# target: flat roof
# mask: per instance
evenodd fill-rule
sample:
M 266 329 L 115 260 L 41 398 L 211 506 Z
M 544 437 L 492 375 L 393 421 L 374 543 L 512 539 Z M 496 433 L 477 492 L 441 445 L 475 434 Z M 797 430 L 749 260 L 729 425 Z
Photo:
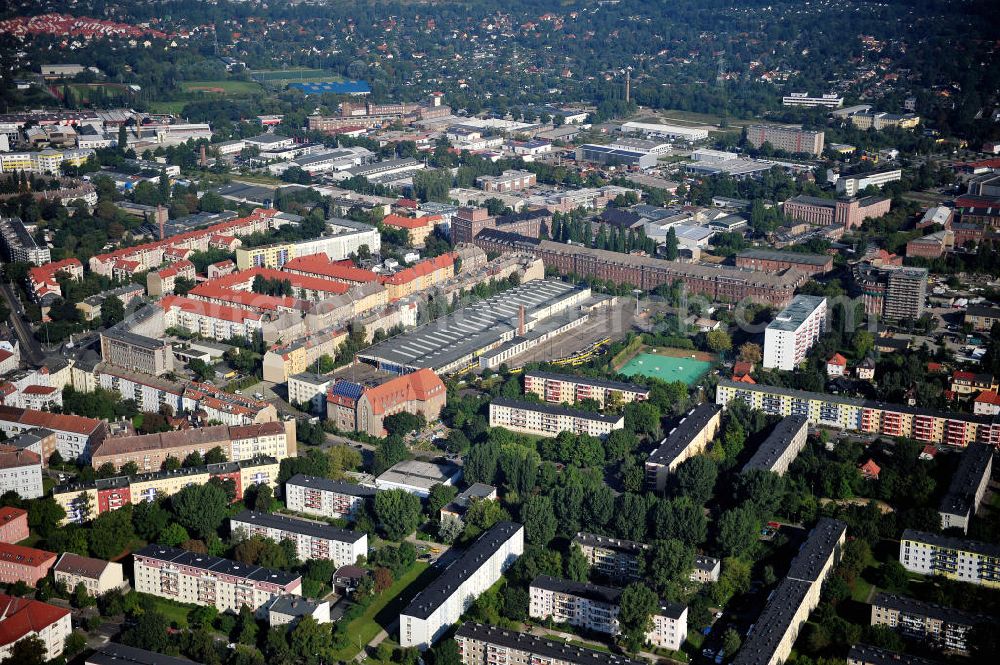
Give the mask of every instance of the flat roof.
M 617 654 L 578 647 L 556 640 L 551 640 L 529 634 L 481 624 L 466 622 L 456 631 L 456 638 L 464 638 L 513 650 L 522 651 L 551 661 L 576 665 L 646 665 L 646 661 L 634 660 Z
M 547 402 L 536 402 L 497 397 L 491 400 L 491 405 L 540 412 L 549 414 L 566 416 L 614 424 L 622 420 L 623 415 L 607 415 L 597 412 L 571 408 Z
M 829 561 L 840 541 L 846 532 L 847 527 L 846 523 L 839 520 L 824 517 L 819 520 L 816 525 L 810 532 L 791 563 L 787 578 L 805 581 L 811 583 L 817 581 L 821 574 L 823 566 Z
M 390 483 L 427 489 L 431 489 L 434 485 L 451 481 L 461 474 L 461 467 L 453 464 L 432 463 L 415 460 L 405 460 L 394 465 L 377 477 L 376 482 Z
M 967 539 L 952 537 L 910 529 L 905 529 L 900 540 L 908 540 L 926 544 L 941 548 L 958 550 L 995 558 L 1000 558 L 1000 545 Z
M 501 546 L 523 529 L 521 524 L 501 520 L 488 531 L 484 533 L 454 561 L 434 580 L 418 593 L 401 613 L 401 615 L 424 619 L 428 618 L 457 591 L 459 587 L 475 574 L 489 558 L 499 550 Z
M 805 322 L 810 315 L 826 301 L 826 297 L 805 295 L 800 294 L 795 296 L 790 304 L 777 314 L 772 322 L 768 324 L 767 328 L 772 330 L 795 331 Z
M 352 496 L 363 497 L 375 497 L 376 489 L 348 482 L 319 477 L 297 474 L 291 478 L 286 482 L 286 486 L 291 485 L 331 492 Z
M 191 661 L 183 658 L 166 655 L 126 645 L 111 642 L 97 647 L 95 652 L 85 659 L 85 665 L 196 665 Z
M 950 623 L 971 626 L 981 623 L 995 623 L 995 617 L 973 612 L 969 612 L 946 606 L 921 601 L 913 598 L 878 591 L 870 604 L 874 607 L 881 607 L 896 610 L 908 614 L 937 619 Z
M 819 254 L 812 254 L 782 251 L 766 249 L 749 249 L 737 254 L 737 258 L 744 258 L 790 262 L 818 266 L 824 266 L 833 261 L 833 257 Z
M 589 583 L 557 578 L 546 575 L 539 575 L 531 582 L 530 587 L 583 598 L 593 601 L 614 605 L 619 604 L 622 593 L 621 589 Z
M 952 478 L 947 494 L 943 497 L 938 512 L 949 514 L 967 516 L 975 508 L 974 504 L 976 491 L 991 466 L 993 455 L 992 447 L 988 444 L 973 442 L 962 452 L 959 464 Z
M 721 410 L 721 406 L 709 403 L 703 403 L 692 409 L 664 439 L 648 458 L 646 462 L 663 465 L 669 465 L 691 442 L 694 438 L 706 428 L 709 423 Z
M 230 528 L 233 529 L 234 523 L 253 525 L 290 532 L 333 541 L 355 543 L 366 537 L 364 533 L 337 528 L 327 524 L 276 514 L 272 514 L 248 510 L 245 510 L 230 518 Z
M 785 578 L 776 587 L 733 661 L 734 665 L 768 665 L 773 657 L 779 644 L 789 629 L 793 620 L 806 598 L 812 586 L 811 582 Z
M 527 321 L 537 317 L 545 309 L 557 302 L 574 296 L 581 290 L 577 287 L 557 280 L 535 280 L 460 309 L 449 315 L 393 337 L 359 353 L 359 357 L 415 369 L 427 368 L 434 369 L 446 366 L 476 352 L 498 343 L 504 334 L 516 330 L 520 305 L 525 307 Z
M 745 465 L 741 472 L 746 472 L 753 469 L 772 470 L 777 462 L 790 445 L 792 440 L 803 428 L 808 426 L 808 417 L 801 415 L 791 415 L 781 420 Z

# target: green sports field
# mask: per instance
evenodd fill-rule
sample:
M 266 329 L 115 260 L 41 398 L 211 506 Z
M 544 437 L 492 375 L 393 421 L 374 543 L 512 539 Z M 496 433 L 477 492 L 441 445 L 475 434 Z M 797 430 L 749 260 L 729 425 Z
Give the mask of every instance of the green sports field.
M 694 358 L 672 357 L 647 353 L 641 353 L 628 361 L 619 373 L 629 376 L 640 375 L 655 378 L 668 382 L 682 381 L 689 386 L 694 385 L 712 366 L 711 362 L 700 360 Z

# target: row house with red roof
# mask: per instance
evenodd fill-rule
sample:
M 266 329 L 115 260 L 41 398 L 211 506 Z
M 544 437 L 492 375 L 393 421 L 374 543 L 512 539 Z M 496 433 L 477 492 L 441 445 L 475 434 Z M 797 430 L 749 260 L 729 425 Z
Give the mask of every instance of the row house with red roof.
M 80 457 L 88 459 L 92 449 L 100 443 L 108 434 L 107 423 L 100 420 L 67 414 L 58 414 L 30 409 L 5 406 L 0 406 L 0 430 L 11 437 L 30 429 L 41 428 L 53 431 L 56 436 L 56 448 L 64 460 L 74 460 Z
M 45 577 L 57 558 L 54 553 L 34 548 L 22 546 L 10 543 L 0 543 L 0 583 L 10 584 L 21 581 L 31 586 L 35 586 L 39 580 Z
M 0 593 L 0 660 L 8 659 L 11 655 L 15 644 L 24 639 L 35 637 L 39 639 L 46 649 L 42 659 L 49 660 L 56 658 L 62 654 L 66 639 L 72 631 L 70 610 L 32 599 L 18 597 Z
M 28 523 L 28 515 L 27 510 L 8 506 L 0 508 L 0 542 L 9 543 L 15 543 L 27 539 L 30 535 Z
M 954 371 L 952 375 L 951 386 L 951 391 L 959 396 L 965 396 L 985 391 L 997 392 L 1000 387 L 992 375 L 984 373 L 977 373 L 965 371 Z
M 439 215 L 426 215 L 418 217 L 413 217 L 390 214 L 383 218 L 382 222 L 385 226 L 406 232 L 409 245 L 413 247 L 424 247 L 427 237 L 431 235 L 437 225 L 443 222 L 443 217 Z
M 282 271 L 287 273 L 320 278 L 352 285 L 380 282 L 380 276 L 372 271 L 356 267 L 351 260 L 334 261 L 325 254 L 312 254 L 298 257 L 291 259 L 283 265 Z
M 57 277 L 62 276 L 77 280 L 83 280 L 83 265 L 76 257 L 33 267 L 28 271 L 28 279 L 33 299 L 37 302 L 44 302 L 46 296 L 63 297 Z
M 387 290 L 390 302 L 395 301 L 421 291 L 435 287 L 454 277 L 454 255 L 449 253 L 419 262 L 390 276 L 384 277 L 384 284 Z
M 239 337 L 254 339 L 262 332 L 264 315 L 256 311 L 179 296 L 170 295 L 161 299 L 157 304 L 164 312 L 164 323 L 167 328 L 179 328 L 209 339 L 223 340 Z

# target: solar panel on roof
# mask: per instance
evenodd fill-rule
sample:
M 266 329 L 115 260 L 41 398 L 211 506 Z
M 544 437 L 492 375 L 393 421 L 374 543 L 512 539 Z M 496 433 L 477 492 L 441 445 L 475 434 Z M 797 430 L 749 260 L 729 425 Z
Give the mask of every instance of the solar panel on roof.
M 358 399 L 361 395 L 364 389 L 362 385 L 347 381 L 342 381 L 335 384 L 332 389 L 333 394 L 353 399 Z

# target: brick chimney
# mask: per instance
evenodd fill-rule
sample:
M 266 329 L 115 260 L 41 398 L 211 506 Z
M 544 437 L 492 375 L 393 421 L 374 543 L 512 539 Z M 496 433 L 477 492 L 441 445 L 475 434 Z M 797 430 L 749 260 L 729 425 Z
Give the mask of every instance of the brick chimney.
M 521 337 L 525 336 L 525 316 L 526 310 L 524 305 L 520 305 L 518 313 L 518 320 L 517 335 Z
M 159 204 L 156 209 L 155 216 L 156 223 L 159 231 L 159 239 L 162 240 L 165 238 L 165 223 L 168 218 L 168 212 L 166 208 Z
M 202 143 L 200 150 L 200 165 L 203 167 L 207 167 L 207 159 L 206 146 Z

